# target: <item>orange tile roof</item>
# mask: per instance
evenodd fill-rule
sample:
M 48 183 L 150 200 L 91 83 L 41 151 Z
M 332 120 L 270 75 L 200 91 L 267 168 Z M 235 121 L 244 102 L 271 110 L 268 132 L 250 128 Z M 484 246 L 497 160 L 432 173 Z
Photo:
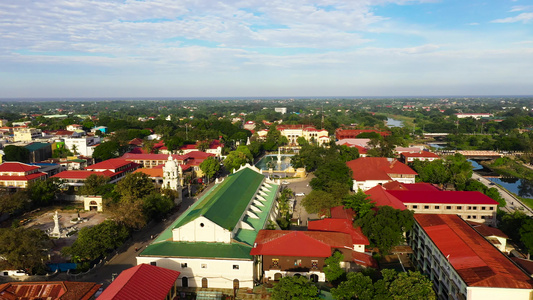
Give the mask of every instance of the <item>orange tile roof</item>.
M 306 231 L 269 230 L 260 230 L 255 240 L 254 247 L 250 252 L 251 255 L 268 255 L 291 256 L 314 257 L 327 257 L 331 256 L 333 248 L 347 248 L 351 249 L 353 246 L 351 237 L 348 234 L 335 232 Z
M 136 170 L 132 173 L 143 173 L 147 175 L 152 178 L 164 177 L 163 176 L 163 169 L 161 168 L 150 168 L 152 169 L 146 168 L 141 168 Z
M 114 159 L 110 159 L 91 165 L 86 168 L 88 170 L 115 170 L 121 167 L 133 164 L 136 164 L 131 162 L 124 159 L 116 158 Z
M 420 225 L 440 251 L 447 259 L 463 280 L 468 286 L 477 287 L 491 287 L 506 288 L 533 289 L 533 283 L 532 279 L 478 233 L 457 215 L 419 214 L 415 214 L 415 219 Z
M 12 282 L 0 285 L 0 299 L 49 299 L 72 300 L 86 300 L 91 299 L 101 286 L 100 284 L 88 282 L 55 281 L 54 281 L 48 282 Z
M 362 157 L 345 163 L 353 171 L 352 178 L 357 181 L 376 180 L 391 180 L 389 174 L 394 174 L 417 175 L 417 173 L 409 167 L 395 159 L 391 159 L 384 157 Z

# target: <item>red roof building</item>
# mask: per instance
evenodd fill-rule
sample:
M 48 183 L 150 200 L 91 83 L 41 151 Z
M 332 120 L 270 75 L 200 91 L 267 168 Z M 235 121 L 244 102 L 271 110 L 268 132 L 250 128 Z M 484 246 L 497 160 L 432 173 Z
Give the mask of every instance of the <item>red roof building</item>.
M 336 232 L 339 232 L 348 234 L 351 236 L 354 250 L 360 252 L 365 252 L 364 246 L 370 244 L 367 237 L 362 233 L 361 227 L 354 227 L 352 221 L 347 219 L 340 219 L 326 218 L 321 220 L 309 221 L 308 224 L 308 230 L 311 231 Z
M 45 180 L 47 178 L 47 174 L 39 171 L 39 167 L 18 162 L 5 162 L 0 165 L 0 187 L 11 188 L 27 188 L 30 183 L 41 180 Z
M 414 252 L 413 259 L 419 270 L 427 274 L 433 279 L 438 298 L 463 299 L 531 299 L 533 292 L 533 282 L 529 276 L 484 238 L 462 219 L 455 215 L 419 214 L 414 216 L 416 221 L 410 236 L 410 243 Z
M 180 272 L 151 265 L 145 264 L 141 264 L 123 271 L 104 291 L 98 298 L 100 300 L 129 300 L 133 299 L 154 300 L 174 299 L 177 295 L 175 284 L 178 279 Z
M 330 208 L 330 212 L 331 218 L 336 219 L 346 219 L 352 221 L 353 221 L 355 214 L 354 210 L 350 208 L 346 208 L 343 205 Z
M 102 285 L 94 283 L 86 282 L 58 281 L 49 281 L 47 282 L 11 282 L 3 284 L 0 284 L 0 299 L 4 300 L 21 299 L 27 300 L 49 299 L 72 300 L 88 300 L 93 299 L 96 293 Z
M 384 189 L 389 190 L 400 190 L 421 191 L 439 191 L 441 190 L 434 185 L 429 183 L 421 182 L 411 184 L 407 184 L 401 183 L 397 181 L 391 181 L 393 182 L 389 182 L 382 185 Z
M 395 208 L 393 209 L 398 209 L 403 210 L 407 209 L 403 202 L 386 191 L 382 186 L 378 185 L 364 192 L 370 197 L 368 197 L 371 201 L 373 203 L 378 207 L 383 206 L 389 206 Z
M 251 255 L 258 255 L 262 256 L 262 261 L 264 277 L 273 280 L 278 280 L 282 277 L 291 276 L 298 274 L 308 277 L 315 281 L 325 282 L 325 276 L 323 269 L 325 263 L 325 259 L 331 256 L 336 250 L 343 254 L 345 266 L 355 269 L 371 264 L 371 256 L 364 253 L 359 254 L 369 256 L 369 260 L 356 254 L 357 260 L 354 260 L 353 252 L 358 252 L 353 250 L 353 239 L 351 235 L 343 232 L 305 231 L 260 230 L 255 240 L 254 246 L 250 252 Z M 343 222 L 348 220 L 334 219 Z M 317 223 L 316 226 L 322 226 Z
M 415 177 L 417 173 L 409 167 L 395 159 L 382 157 L 362 157 L 345 163 L 352 170 L 353 188 L 354 192 L 361 188 L 364 191 L 369 189 L 379 184 L 384 184 L 391 181 L 398 181 L 404 183 L 415 183 Z
M 390 132 L 376 130 L 370 129 L 344 129 L 340 128 L 335 131 L 335 135 L 337 140 L 348 139 L 352 139 L 357 138 L 357 136 L 363 133 L 376 133 L 382 136 L 386 136 L 390 135 Z
M 434 153 L 427 151 L 422 151 L 418 153 L 416 153 L 404 152 L 400 153 L 400 161 L 407 164 L 408 163 L 416 161 L 414 160 L 427 161 L 432 161 L 437 159 L 441 159 L 440 156 Z

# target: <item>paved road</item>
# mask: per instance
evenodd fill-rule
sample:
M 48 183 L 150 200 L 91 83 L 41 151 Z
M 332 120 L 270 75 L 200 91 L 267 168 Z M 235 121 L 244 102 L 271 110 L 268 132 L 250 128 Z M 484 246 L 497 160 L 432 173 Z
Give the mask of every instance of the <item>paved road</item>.
M 514 212 L 515 210 L 519 210 L 525 213 L 530 216 L 533 216 L 533 211 L 527 206 L 514 196 L 505 189 L 499 186 L 494 184 L 489 180 L 485 178 L 474 172 L 473 173 L 472 178 L 479 181 L 489 187 L 493 187 L 497 189 L 502 197 L 506 200 L 506 206 L 501 208 L 503 210 L 510 213 Z
M 316 219 L 318 215 L 314 214 L 308 214 L 304 207 L 300 204 L 305 196 L 295 196 L 296 204 L 294 209 L 293 218 L 299 218 L 301 223 L 299 224 L 303 227 L 307 227 L 308 219 Z M 291 182 L 286 186 L 292 190 L 295 194 L 304 193 L 304 195 L 308 195 L 312 189 L 309 185 L 309 183 L 314 176 L 311 174 L 304 180 Z

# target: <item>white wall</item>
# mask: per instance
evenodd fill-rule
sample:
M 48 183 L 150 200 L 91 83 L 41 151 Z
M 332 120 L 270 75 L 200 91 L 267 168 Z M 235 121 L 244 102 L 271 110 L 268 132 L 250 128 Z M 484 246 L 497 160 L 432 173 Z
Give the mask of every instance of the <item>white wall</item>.
M 533 289 L 524 289 L 502 288 L 473 287 L 467 287 L 467 300 L 479 300 L 496 299 L 519 300 L 527 300 L 532 299 L 533 295 Z
M 383 184 L 388 182 L 391 180 L 375 180 L 359 181 L 353 180 L 353 185 L 352 190 L 356 191 L 360 188 L 364 191 L 365 191 L 374 187 L 380 184 Z
M 231 243 L 231 232 L 223 228 L 206 218 L 201 216 L 178 228 L 173 229 L 173 240 L 176 241 L 199 242 L 212 242 Z
M 137 264 L 147 263 L 148 264 L 155 262 L 157 266 L 178 271 L 181 273 L 177 282 L 178 287 L 182 285 L 182 278 L 186 276 L 189 280 L 189 287 L 202 287 L 202 278 L 207 278 L 208 282 L 208 288 L 218 288 L 233 289 L 233 279 L 238 279 L 240 288 L 253 288 L 254 263 L 250 260 L 233 260 L 211 259 L 181 258 L 166 258 L 144 257 L 137 257 Z M 187 268 L 182 268 L 183 263 L 187 264 Z M 234 265 L 238 266 L 238 269 L 234 269 Z

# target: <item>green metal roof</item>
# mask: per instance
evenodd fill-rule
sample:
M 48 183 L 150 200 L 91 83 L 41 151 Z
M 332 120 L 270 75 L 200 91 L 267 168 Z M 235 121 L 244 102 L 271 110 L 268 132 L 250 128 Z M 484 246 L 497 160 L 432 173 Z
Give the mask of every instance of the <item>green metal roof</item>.
M 180 227 L 197 218 L 203 216 L 224 228 L 232 231 L 247 207 L 251 199 L 265 178 L 264 175 L 258 173 L 248 168 L 242 170 L 228 176 L 224 181 L 213 188 L 211 193 L 205 195 L 196 205 L 185 212 L 183 218 L 180 217 L 173 228 Z
M 48 143 L 35 142 L 25 146 L 23 147 L 27 149 L 31 152 L 32 152 L 45 147 L 50 147 L 51 145 L 52 144 Z
M 252 260 L 254 256 L 250 255 L 251 246 L 245 245 L 238 243 L 233 243 L 229 244 L 221 243 L 193 242 L 181 242 L 166 241 L 159 243 L 154 243 L 148 246 L 145 250 L 141 252 L 140 256 L 174 257 L 178 257 L 213 258 L 238 259 L 247 259 Z

